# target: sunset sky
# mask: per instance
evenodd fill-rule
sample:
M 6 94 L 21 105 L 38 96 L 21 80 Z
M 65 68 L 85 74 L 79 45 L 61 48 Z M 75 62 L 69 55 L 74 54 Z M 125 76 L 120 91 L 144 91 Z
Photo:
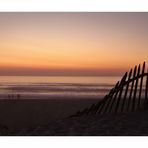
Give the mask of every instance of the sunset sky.
M 148 63 L 148 13 L 50 13 L 4 13 L 0 12 L 0 75 L 122 75 L 125 71 L 134 66 L 145 61 Z

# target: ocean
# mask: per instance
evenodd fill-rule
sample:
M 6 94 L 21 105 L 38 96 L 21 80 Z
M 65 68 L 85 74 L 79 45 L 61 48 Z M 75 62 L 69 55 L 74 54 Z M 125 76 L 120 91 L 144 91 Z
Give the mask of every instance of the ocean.
M 39 76 L 41 77 L 33 76 L 0 76 L 0 98 L 3 99 L 8 98 L 13 99 L 17 98 L 21 99 L 27 99 L 31 98 L 32 99 L 54 99 L 52 98 L 61 99 L 59 98 L 71 99 L 75 98 L 76 99 L 87 98 L 94 99 L 98 98 L 103 98 L 110 90 L 115 85 L 117 81 L 121 79 L 121 77 L 113 76 L 89 76 L 85 77 L 62 76 Z

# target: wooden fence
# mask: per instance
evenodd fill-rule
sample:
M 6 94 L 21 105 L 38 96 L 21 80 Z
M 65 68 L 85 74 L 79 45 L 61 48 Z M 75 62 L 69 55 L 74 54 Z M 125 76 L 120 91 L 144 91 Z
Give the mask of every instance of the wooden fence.
M 145 104 L 147 104 L 148 94 L 148 72 L 145 72 L 145 62 L 144 62 L 141 70 L 141 66 L 140 63 L 138 67 L 136 66 L 128 72 L 126 72 L 122 79 L 116 83 L 115 87 L 111 89 L 109 93 L 100 101 L 96 104 L 93 104 L 92 106 L 81 111 L 79 111 L 74 115 L 72 116 L 79 116 L 91 114 L 103 114 L 114 113 L 129 112 L 134 111 L 139 109 L 144 108 Z

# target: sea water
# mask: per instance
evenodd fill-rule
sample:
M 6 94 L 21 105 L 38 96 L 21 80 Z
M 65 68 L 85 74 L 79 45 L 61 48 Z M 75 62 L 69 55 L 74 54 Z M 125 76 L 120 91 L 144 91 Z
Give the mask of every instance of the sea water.
M 13 99 L 17 98 L 22 99 L 48 99 L 59 98 L 71 99 L 75 98 L 76 99 L 87 98 L 94 99 L 99 98 L 97 99 L 102 98 L 109 92 L 111 88 L 115 86 L 116 82 L 120 80 L 121 78 L 122 77 L 112 76 L 89 76 L 85 77 L 79 76 L 81 77 L 75 76 L 76 77 L 70 76 L 39 76 L 41 77 L 35 76 L 0 76 L 0 98 L 3 99 L 8 98 Z

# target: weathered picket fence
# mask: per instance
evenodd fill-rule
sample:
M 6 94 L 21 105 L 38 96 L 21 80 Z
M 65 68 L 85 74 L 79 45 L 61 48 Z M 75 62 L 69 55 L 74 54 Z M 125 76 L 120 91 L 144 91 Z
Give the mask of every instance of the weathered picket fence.
M 138 67 L 136 66 L 134 67 L 134 71 L 132 68 L 129 73 L 127 71 L 121 80 L 116 83 L 115 87 L 111 89 L 109 93 L 101 100 L 96 104 L 93 104 L 92 106 L 81 111 L 79 111 L 74 115 L 71 116 L 79 116 L 91 114 L 105 114 L 114 113 L 129 112 L 141 109 L 147 104 L 148 94 L 148 72 L 145 72 L 145 63 L 144 61 L 142 68 L 143 69 L 141 69 L 140 63 Z

